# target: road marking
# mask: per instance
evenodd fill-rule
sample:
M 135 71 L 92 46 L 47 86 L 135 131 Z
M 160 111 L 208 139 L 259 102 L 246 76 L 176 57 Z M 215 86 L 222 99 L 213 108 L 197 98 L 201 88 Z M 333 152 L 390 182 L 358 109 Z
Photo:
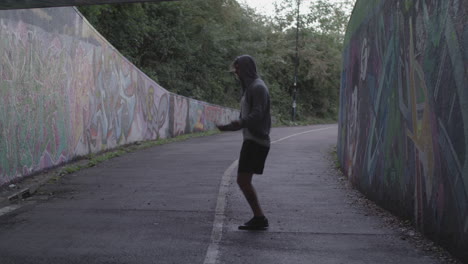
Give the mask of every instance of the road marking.
M 226 198 L 227 194 L 231 181 L 231 177 L 232 173 L 238 164 L 238 160 L 235 160 L 223 174 L 219 191 L 215 212 L 215 219 L 214 219 L 210 245 L 208 247 L 205 259 L 203 264 L 217 264 L 219 255 L 219 245 L 221 241 L 223 228 L 225 217 Z M 329 129 L 334 127 L 328 127 L 324 128 L 316 129 L 294 134 L 277 140 L 270 143 L 274 144 L 287 139 L 293 137 L 313 132 L 318 131 Z
M 285 140 L 289 138 L 297 136 L 308 133 L 324 130 L 332 128 L 335 128 L 333 127 L 325 127 L 327 128 L 323 128 L 311 130 L 299 133 L 294 134 L 277 140 L 270 143 L 273 143 L 271 144 L 277 143 L 281 141 Z
M 225 217 L 226 198 L 230 183 L 231 179 L 231 175 L 234 170 L 238 164 L 238 160 L 235 160 L 224 173 L 222 177 L 221 183 L 217 200 L 215 215 L 211 237 L 211 242 L 207 250 L 205 259 L 204 264 L 216 264 L 219 253 L 219 244 L 221 241 L 223 228 Z
M 12 206 L 8 206 L 1 208 L 0 209 L 0 216 L 2 216 L 11 212 L 21 207 L 22 206 L 16 205 L 10 205 Z

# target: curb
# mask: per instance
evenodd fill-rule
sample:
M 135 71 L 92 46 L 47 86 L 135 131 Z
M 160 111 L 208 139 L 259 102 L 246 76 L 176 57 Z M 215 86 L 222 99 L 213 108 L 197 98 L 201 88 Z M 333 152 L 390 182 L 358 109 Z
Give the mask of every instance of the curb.
M 49 172 L 42 175 L 34 176 L 29 179 L 25 179 L 25 182 L 20 182 L 15 185 L 20 189 L 6 190 L 0 191 L 0 207 L 6 206 L 16 202 L 30 197 L 34 195 L 40 187 L 47 183 L 51 179 L 57 174 L 54 172 Z

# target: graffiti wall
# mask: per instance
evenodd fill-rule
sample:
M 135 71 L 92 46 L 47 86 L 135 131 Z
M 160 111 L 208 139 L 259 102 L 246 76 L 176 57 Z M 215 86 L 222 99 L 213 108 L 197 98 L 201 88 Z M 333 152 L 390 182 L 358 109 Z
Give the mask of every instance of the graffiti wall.
M 190 99 L 170 93 L 149 78 L 123 57 L 83 19 L 75 8 L 66 8 L 34 9 L 11 11 L 0 11 L 0 186 L 16 179 L 71 160 L 79 156 L 114 148 L 121 145 L 139 141 L 171 137 L 186 133 L 209 130 L 214 128 L 214 123 L 238 118 L 238 111 Z
M 349 25 L 345 43 L 340 102 L 338 153 L 343 170 L 353 184 L 369 197 L 395 213 L 413 220 L 416 226 L 425 232 L 429 237 L 451 249 L 463 259 L 468 261 L 468 188 L 468 1 L 452 0 L 419 0 L 415 1 L 389 0 L 369 1 L 357 0 Z

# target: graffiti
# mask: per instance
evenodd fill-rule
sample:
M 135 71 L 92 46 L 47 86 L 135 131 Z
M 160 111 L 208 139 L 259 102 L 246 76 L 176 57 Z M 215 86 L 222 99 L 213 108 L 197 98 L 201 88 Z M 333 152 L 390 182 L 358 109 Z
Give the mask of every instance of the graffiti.
M 186 127 L 188 108 L 188 102 L 187 98 L 179 96 L 174 96 L 174 123 L 173 132 L 175 136 L 180 135 L 185 133 Z
M 75 8 L 62 8 L 0 11 L 0 186 L 17 179 L 90 153 L 94 153 L 137 141 L 161 139 L 195 131 L 201 131 L 213 128 L 215 120 L 229 120 L 238 117 L 238 111 L 215 106 L 205 109 L 206 103 L 186 98 L 174 100 L 174 116 L 170 116 L 171 102 L 171 94 L 149 78 L 116 51 L 85 21 Z M 194 123 L 186 124 L 196 119 Z
M 206 107 L 202 104 L 190 104 L 189 116 L 190 122 L 190 130 L 194 132 L 203 131 L 205 128 L 205 118 L 204 107 Z
M 167 93 L 158 94 L 157 92 L 161 88 L 157 89 L 152 83 L 146 89 L 141 87 L 139 88 L 140 101 L 142 105 L 141 109 L 142 111 L 142 118 L 146 125 L 146 138 L 155 139 L 160 138 L 160 130 L 163 126 L 166 120 L 166 116 L 168 113 L 168 105 L 169 105 Z
M 205 114 L 205 119 L 209 130 L 214 128 L 214 124 L 221 123 L 220 120 L 221 115 L 222 117 L 223 111 L 223 110 L 218 107 L 209 105 L 207 105 L 204 110 Z
M 370 49 L 367 42 L 367 38 L 364 38 L 362 45 L 361 54 L 361 65 L 360 78 L 364 81 L 366 77 L 367 71 L 368 62 Z
M 444 243 L 463 259 L 467 259 L 468 236 L 468 98 L 466 91 L 468 80 L 468 48 L 468 25 L 466 21 L 468 6 L 457 0 L 437 1 L 377 1 L 370 6 L 367 1 L 357 1 L 349 24 L 343 56 L 344 65 L 342 74 L 338 152 L 343 169 L 355 186 L 382 205 L 400 215 L 413 219 L 416 226 L 437 241 Z
M 352 95 L 351 102 L 349 112 L 348 129 L 347 131 L 349 131 L 347 135 L 349 138 L 346 140 L 350 143 L 348 147 L 348 156 L 350 159 L 347 164 L 352 168 L 356 161 L 358 145 L 359 145 L 359 140 L 356 138 L 359 133 L 358 118 L 358 111 L 357 107 L 358 107 L 357 87 L 356 86 Z M 348 177 L 352 177 L 351 169 L 348 172 Z

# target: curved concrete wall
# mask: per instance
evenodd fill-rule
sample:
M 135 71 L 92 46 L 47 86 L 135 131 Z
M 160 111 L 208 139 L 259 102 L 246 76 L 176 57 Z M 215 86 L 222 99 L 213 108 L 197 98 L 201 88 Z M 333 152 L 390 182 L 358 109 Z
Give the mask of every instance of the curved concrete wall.
M 77 10 L 71 7 L 65 8 L 35 9 L 11 11 L 0 11 L 0 186 L 19 178 L 71 160 L 76 157 L 109 149 L 131 142 L 171 137 L 186 133 L 214 129 L 214 122 L 226 122 L 239 116 L 238 111 L 179 96 L 168 92 L 150 79 L 122 56 L 84 20 Z
M 466 1 L 454 0 L 442 0 L 408 1 L 386 0 L 373 1 L 357 0 L 349 25 L 345 44 L 340 101 L 338 153 L 342 168 L 353 184 L 369 197 L 399 215 L 413 219 L 415 224 L 431 238 L 445 245 L 463 259 L 468 261 L 468 54 L 468 6 Z

